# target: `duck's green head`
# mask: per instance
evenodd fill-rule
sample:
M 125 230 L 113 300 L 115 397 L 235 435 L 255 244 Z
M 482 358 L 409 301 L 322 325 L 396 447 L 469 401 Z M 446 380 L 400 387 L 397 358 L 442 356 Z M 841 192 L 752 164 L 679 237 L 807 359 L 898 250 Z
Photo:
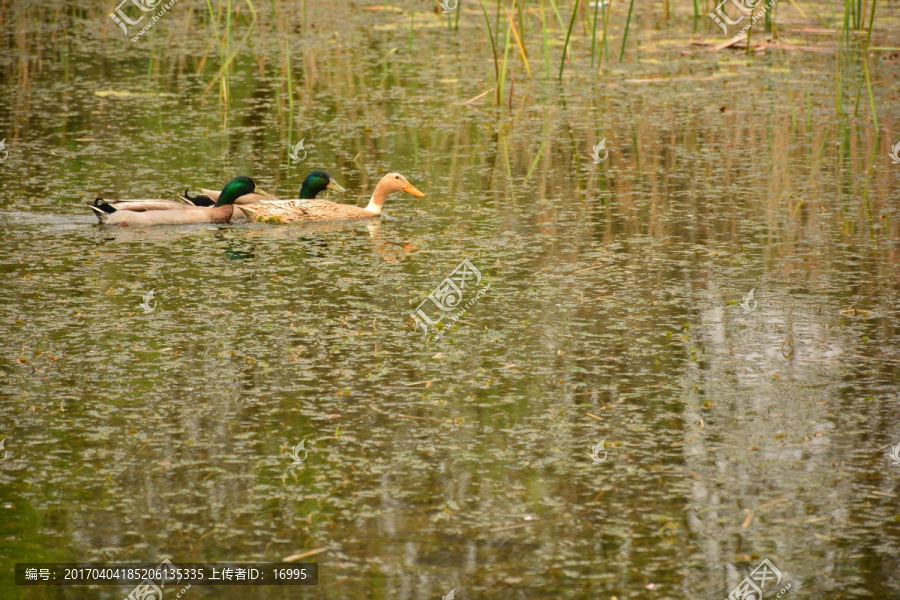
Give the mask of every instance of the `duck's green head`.
M 344 193 L 345 189 L 332 179 L 328 172 L 321 170 L 317 170 L 310 173 L 306 178 L 301 186 L 300 195 L 300 199 L 314 199 L 319 192 L 329 189 Z
M 217 207 L 232 204 L 240 197 L 258 191 L 256 184 L 250 177 L 244 176 L 238 176 L 227 183 L 223 189 L 215 206 Z M 262 193 L 260 189 L 259 193 Z

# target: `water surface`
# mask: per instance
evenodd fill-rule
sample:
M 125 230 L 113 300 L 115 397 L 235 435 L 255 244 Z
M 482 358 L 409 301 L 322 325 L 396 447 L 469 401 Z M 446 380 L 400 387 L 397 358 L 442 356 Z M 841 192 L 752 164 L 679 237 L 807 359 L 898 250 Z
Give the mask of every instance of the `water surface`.
M 659 7 L 636 6 L 623 62 L 617 62 L 627 5 L 616 3 L 610 21 L 610 56 L 591 68 L 589 22 L 578 16 L 562 81 L 555 81 L 566 31 L 550 29 L 551 79 L 545 73 L 538 3 L 526 2 L 525 35 L 533 81 L 512 43 L 501 108 L 475 96 L 490 89 L 495 66 L 478 4 L 462 2 L 458 30 L 427 3 L 264 3 L 240 5 L 226 49 L 216 42 L 207 5 L 182 0 L 136 43 L 106 16 L 113 6 L 56 2 L 3 8 L 1 129 L 5 139 L 0 250 L 0 434 L 9 457 L 0 465 L 0 595 L 18 600 L 123 598 L 131 590 L 111 587 L 15 587 L 14 562 L 274 561 L 314 550 L 321 583 L 316 588 L 192 587 L 184 598 L 440 598 L 456 587 L 456 598 L 722 598 L 766 557 L 779 569 L 792 597 L 898 598 L 900 468 L 888 455 L 900 441 L 900 189 L 889 151 L 899 140 L 897 53 L 870 49 L 868 61 L 879 128 L 872 122 L 857 37 L 838 55 L 837 35 L 800 31 L 818 26 L 779 6 L 782 47 L 750 54 L 690 44 L 717 35 L 717 27 L 680 6 L 663 22 Z M 323 226 L 213 225 L 146 229 L 100 227 L 81 203 L 91 198 L 168 198 L 187 187 L 219 187 L 236 174 L 250 174 L 267 192 L 294 198 L 306 172 L 325 167 L 349 192 L 331 199 L 363 205 L 383 173 L 398 170 L 427 196 L 391 196 L 383 221 Z M 440 340 L 427 339 L 408 316 L 466 258 L 492 286 Z M 890 47 L 896 38 L 897 7 L 879 5 L 872 47 Z M 293 165 L 287 150 L 303 138 L 307 159 Z M 589 152 L 605 138 L 608 157 L 596 165 Z M 297 466 L 289 453 L 302 440 L 309 455 Z M 227 104 L 217 75 L 227 55 Z M 566 23 L 574 3 L 558 3 Z M 152 289 L 152 313 L 139 306 Z M 814 5 L 829 23 L 829 5 Z

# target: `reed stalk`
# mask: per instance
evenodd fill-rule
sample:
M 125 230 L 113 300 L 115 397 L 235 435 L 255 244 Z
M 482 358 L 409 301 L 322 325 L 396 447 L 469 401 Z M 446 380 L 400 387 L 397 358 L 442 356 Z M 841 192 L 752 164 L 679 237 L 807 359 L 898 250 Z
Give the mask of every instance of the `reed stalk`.
M 629 9 L 626 21 L 624 33 L 620 53 L 619 62 L 623 62 L 624 53 L 628 35 L 630 24 L 631 17 L 633 12 L 634 0 L 630 0 Z
M 807 85 L 807 96 L 806 100 L 807 118 L 807 135 L 811 135 L 810 134 L 812 130 L 811 105 L 811 93 L 809 85 Z
M 495 29 L 494 36 L 499 42 L 499 32 L 500 12 L 501 0 L 497 0 L 496 4 L 495 17 Z
M 841 103 L 842 105 L 842 84 L 841 77 L 842 73 L 841 69 L 840 44 L 837 45 L 836 52 L 836 70 L 835 85 L 836 87 L 835 100 L 836 115 L 839 121 L 842 114 Z
M 231 36 L 231 12 L 232 8 L 231 4 L 231 0 L 227 0 L 226 13 L 225 33 L 224 52 L 223 58 L 228 56 Z M 223 64 L 222 80 L 223 94 L 226 104 L 228 103 L 228 90 L 227 79 L 225 76 L 227 64 Z
M 609 61 L 609 52 L 607 36 L 608 24 L 611 11 L 612 1 L 610 0 L 607 5 L 604 18 L 602 39 L 601 46 L 601 62 L 604 55 L 605 55 L 607 61 Z
M 289 111 L 288 134 L 288 139 L 289 145 L 292 144 L 292 131 L 294 110 L 293 91 L 290 46 L 289 41 L 285 40 L 285 50 L 288 98 Z
M 542 29 L 543 45 L 545 68 L 545 75 L 547 80 L 550 80 L 551 75 L 550 72 L 550 57 L 545 10 L 544 0 L 540 0 L 540 12 Z
M 599 8 L 601 4 L 601 0 L 596 0 L 592 28 L 591 51 L 591 67 L 594 67 L 594 62 L 596 46 L 596 34 Z
M 521 37 L 521 46 L 526 57 L 527 55 L 527 46 L 525 46 L 525 39 L 526 33 L 524 17 L 525 7 L 525 0 L 520 0 L 518 8 L 519 29 L 518 30 L 520 35 L 516 38 Z
M 577 14 L 578 5 L 580 0 L 576 0 L 574 6 L 565 41 L 559 73 L 558 80 L 561 81 L 568 47 L 572 30 Z
M 486 28 L 491 44 L 492 51 L 494 59 L 496 85 L 494 99 L 494 105 L 499 106 L 501 100 L 500 81 L 499 68 L 497 52 L 491 25 L 487 12 L 485 0 L 482 0 L 481 5 L 486 24 Z
M 503 58 L 500 69 L 500 77 L 498 83 L 498 89 L 505 89 L 505 82 L 507 71 L 509 51 L 511 43 L 511 33 L 512 23 L 509 22 L 505 36 L 504 45 L 504 51 Z
M 870 18 L 869 21 L 868 29 L 865 46 L 866 51 L 868 50 L 871 38 L 872 31 L 877 0 L 873 0 L 871 9 L 869 15 Z
M 555 0 L 550 0 L 551 6 L 552 7 L 558 22 L 560 30 L 566 29 L 562 18 L 560 14 L 557 6 Z
M 506 12 L 509 22 L 509 26 L 514 36 L 524 64 L 529 77 L 532 80 L 533 78 L 522 37 L 518 33 L 514 22 L 514 18 L 507 7 Z
M 792 90 L 790 83 L 790 78 L 786 78 L 786 82 L 788 90 L 788 95 L 791 115 L 792 127 L 792 137 L 797 127 L 797 123 Z
M 872 114 L 872 118 L 876 131 L 879 129 L 873 93 L 870 78 L 868 66 L 868 59 L 867 52 L 864 52 L 863 57 L 864 72 L 870 105 L 870 110 Z

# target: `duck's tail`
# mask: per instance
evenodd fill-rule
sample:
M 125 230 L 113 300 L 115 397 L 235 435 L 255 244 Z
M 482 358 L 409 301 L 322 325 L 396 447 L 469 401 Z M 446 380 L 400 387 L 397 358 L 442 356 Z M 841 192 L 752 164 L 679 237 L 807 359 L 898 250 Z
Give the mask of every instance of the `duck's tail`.
M 189 203 L 195 206 L 206 207 L 211 207 L 215 205 L 215 203 L 212 199 L 205 195 L 198 195 L 194 197 L 190 197 L 187 188 L 183 195 L 179 196 L 183 199 Z
M 100 223 L 105 223 L 107 220 L 109 215 L 115 213 L 116 209 L 104 200 L 98 197 L 92 203 L 88 202 L 87 206 L 94 211 Z

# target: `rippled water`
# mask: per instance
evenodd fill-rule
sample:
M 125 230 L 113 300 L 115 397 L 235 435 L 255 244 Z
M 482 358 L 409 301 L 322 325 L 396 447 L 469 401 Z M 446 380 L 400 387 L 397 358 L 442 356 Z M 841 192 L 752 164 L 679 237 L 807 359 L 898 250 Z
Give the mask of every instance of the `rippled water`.
M 527 2 L 531 82 L 513 43 L 502 107 L 492 109 L 487 91 L 494 67 L 480 7 L 463 1 L 458 30 L 420 1 L 386 6 L 261 3 L 252 29 L 246 3 L 233 24 L 227 107 L 215 77 L 221 63 L 206 5 L 183 1 L 134 44 L 106 16 L 113 6 L 4 7 L 2 135 L 6 135 L 0 243 L 0 434 L 8 454 L 0 466 L 0 597 L 25 599 L 124 598 L 128 588 L 14 586 L 14 562 L 276 561 L 306 551 L 320 565 L 317 588 L 192 587 L 184 598 L 440 598 L 456 587 L 456 598 L 723 598 L 766 557 L 779 569 L 788 598 L 899 598 L 900 468 L 888 454 L 900 441 L 900 168 L 888 156 L 898 137 L 898 60 L 891 50 L 872 50 L 868 59 L 879 129 L 873 126 L 859 53 L 844 56 L 838 85 L 835 36 L 790 29 L 800 18 L 783 6 L 782 48 L 752 54 L 691 45 L 691 6 L 677 7 L 667 23 L 653 6 L 636 6 L 625 59 L 617 62 L 626 4 L 614 4 L 609 60 L 590 68 L 590 34 L 578 18 L 562 83 L 544 78 L 538 5 Z M 391 196 L 383 221 L 319 226 L 224 225 L 137 229 L 100 227 L 80 202 L 93 198 L 171 197 L 183 188 L 214 187 L 243 173 L 277 196 L 294 197 L 306 172 L 325 167 L 349 192 L 330 198 L 363 206 L 379 177 L 390 170 L 402 172 L 427 197 Z M 491 286 L 440 340 L 427 339 L 408 316 L 466 258 Z M 894 44 L 898 10 L 880 5 L 872 46 Z M 555 78 L 565 32 L 555 28 L 549 46 Z M 302 138 L 309 156 L 293 165 L 287 150 Z M 595 165 L 589 152 L 605 138 L 608 158 Z M 289 454 L 301 440 L 308 455 L 298 466 Z M 694 41 L 716 34 L 704 16 Z

